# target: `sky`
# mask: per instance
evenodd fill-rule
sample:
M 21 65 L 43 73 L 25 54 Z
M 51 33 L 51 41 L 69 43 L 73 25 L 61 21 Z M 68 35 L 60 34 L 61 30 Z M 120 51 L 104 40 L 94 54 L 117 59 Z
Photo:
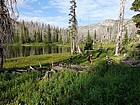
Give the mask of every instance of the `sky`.
M 43 23 L 50 24 L 54 26 L 58 26 L 62 28 L 64 27 L 64 28 L 68 27 L 69 18 L 68 13 L 69 15 L 70 1 L 71 0 L 16 0 L 18 1 L 17 6 L 19 13 L 19 20 L 31 21 Z M 120 0 L 76 0 L 77 4 L 76 13 L 78 24 L 80 26 L 84 26 L 90 24 L 95 24 L 101 22 L 102 22 L 107 19 L 118 19 L 119 17 Z M 130 10 L 131 5 L 134 0 L 125 0 L 128 1 L 124 4 L 126 5 L 125 10 L 125 19 L 131 19 L 131 17 L 135 14 L 134 12 Z

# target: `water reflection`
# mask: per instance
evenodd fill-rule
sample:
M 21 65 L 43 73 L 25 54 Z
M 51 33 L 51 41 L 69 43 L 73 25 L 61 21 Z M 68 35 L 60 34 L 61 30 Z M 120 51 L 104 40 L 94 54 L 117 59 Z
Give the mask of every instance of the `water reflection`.
M 10 58 L 21 57 L 29 56 L 38 55 L 46 54 L 55 53 L 59 53 L 70 52 L 70 48 L 69 47 L 57 46 L 48 45 L 46 46 L 7 46 L 6 58 Z

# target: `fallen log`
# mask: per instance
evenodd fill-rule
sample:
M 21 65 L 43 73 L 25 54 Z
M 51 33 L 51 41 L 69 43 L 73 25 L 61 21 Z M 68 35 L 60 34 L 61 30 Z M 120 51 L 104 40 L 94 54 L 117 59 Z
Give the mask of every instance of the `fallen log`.
M 24 72 L 28 72 L 28 70 L 23 69 L 19 69 L 14 72 L 17 72 L 21 73 Z
M 129 56 L 125 56 L 125 57 L 121 59 L 123 63 L 128 65 L 132 67 L 140 67 L 140 60 L 136 60 L 133 58 Z

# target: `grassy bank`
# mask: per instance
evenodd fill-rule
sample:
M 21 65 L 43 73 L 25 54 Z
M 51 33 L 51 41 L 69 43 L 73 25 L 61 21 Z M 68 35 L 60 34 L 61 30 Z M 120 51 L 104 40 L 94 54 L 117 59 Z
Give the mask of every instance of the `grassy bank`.
M 15 58 L 10 59 L 6 59 L 4 63 L 4 68 L 23 68 L 31 66 L 39 66 L 38 62 L 40 61 L 41 63 L 41 65 L 45 65 L 50 64 L 53 62 L 54 63 L 67 60 L 70 56 L 70 53 L 62 53 L 64 54 L 60 53 L 56 53 L 58 54 L 50 54 L 38 55 L 25 57 Z
M 59 46 L 70 47 L 70 44 L 68 43 L 62 44 L 64 43 L 52 43 L 48 44 L 42 43 L 27 43 L 23 44 L 16 43 L 12 44 L 8 44 L 11 46 L 43 46 L 52 45 Z

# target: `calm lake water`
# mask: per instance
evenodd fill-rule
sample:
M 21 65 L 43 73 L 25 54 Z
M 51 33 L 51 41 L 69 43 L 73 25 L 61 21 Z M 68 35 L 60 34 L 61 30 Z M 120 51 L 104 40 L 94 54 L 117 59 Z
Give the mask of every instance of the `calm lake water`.
M 6 58 L 9 58 L 22 57 L 28 56 L 39 55 L 45 54 L 58 53 L 70 52 L 70 47 L 58 46 L 46 45 L 48 46 L 9 46 L 7 47 Z

